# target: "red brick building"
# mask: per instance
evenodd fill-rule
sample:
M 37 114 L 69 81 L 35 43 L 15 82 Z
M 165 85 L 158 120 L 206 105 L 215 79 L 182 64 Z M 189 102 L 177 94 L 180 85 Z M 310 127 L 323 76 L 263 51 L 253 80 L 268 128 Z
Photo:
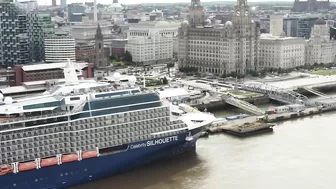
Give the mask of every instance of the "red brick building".
M 75 49 L 76 56 L 76 60 L 79 61 L 93 62 L 95 57 L 95 45 L 92 43 L 77 43 Z
M 112 42 L 110 49 L 111 52 L 109 53 L 113 56 L 123 56 L 125 54 L 126 50 L 127 39 L 113 39 Z
M 14 70 L 15 72 L 15 84 L 16 86 L 20 86 L 23 82 L 42 81 L 50 80 L 55 79 L 60 79 L 64 78 L 63 68 L 65 67 L 66 63 L 41 63 L 43 64 L 23 65 L 19 65 L 15 66 Z M 82 63 L 78 62 L 80 63 L 74 63 L 77 67 L 79 71 L 77 72 L 81 71 L 81 75 L 78 77 L 89 78 L 93 77 L 93 64 L 84 62 Z
M 91 43 L 77 43 L 76 46 L 76 60 L 79 61 L 83 61 L 91 63 L 93 63 L 95 59 L 95 44 Z M 104 52 L 106 57 L 108 57 L 111 55 L 110 48 L 108 47 L 104 47 Z

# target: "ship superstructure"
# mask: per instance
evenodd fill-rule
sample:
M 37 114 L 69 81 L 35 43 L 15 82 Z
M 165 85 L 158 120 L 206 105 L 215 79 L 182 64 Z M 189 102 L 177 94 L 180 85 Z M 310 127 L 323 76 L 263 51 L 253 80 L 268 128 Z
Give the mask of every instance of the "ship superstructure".
M 177 117 L 170 112 L 170 102 L 160 100 L 159 95 L 155 92 L 141 90 L 133 86 L 118 88 L 118 84 L 103 83 L 92 81 L 82 81 L 77 79 L 74 69 L 70 61 L 64 70 L 65 74 L 66 84 L 57 86 L 44 94 L 28 98 L 16 99 L 1 96 L 0 113 L 0 176 L 1 188 L 27 188 L 27 184 L 32 188 L 62 188 L 99 178 L 103 176 L 110 175 L 147 162 L 195 148 L 195 143 L 201 132 L 215 119 L 212 114 L 200 113 L 194 116 L 187 113 Z

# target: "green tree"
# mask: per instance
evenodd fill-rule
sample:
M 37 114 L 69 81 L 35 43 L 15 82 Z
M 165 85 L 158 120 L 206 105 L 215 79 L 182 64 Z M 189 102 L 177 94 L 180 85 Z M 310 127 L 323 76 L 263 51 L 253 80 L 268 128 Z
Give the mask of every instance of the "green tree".
M 197 67 L 180 67 L 179 70 L 180 72 L 189 73 L 197 73 L 198 71 Z
M 111 60 L 115 60 L 115 56 L 113 55 L 112 55 L 108 58 Z
M 266 77 L 267 71 L 268 70 L 264 69 L 262 71 L 261 69 L 260 76 L 261 77 Z
M 248 73 L 250 75 L 253 77 L 259 77 L 260 75 L 257 71 L 253 70 L 249 70 Z
M 130 52 L 128 51 L 126 51 L 124 56 L 124 60 L 130 62 L 132 62 L 132 56 Z
M 168 84 L 168 80 L 165 76 L 162 80 L 162 82 L 165 86 L 166 85 Z
M 175 64 L 173 63 L 168 63 L 167 65 L 168 73 L 169 77 L 170 75 L 170 68 L 174 67 Z

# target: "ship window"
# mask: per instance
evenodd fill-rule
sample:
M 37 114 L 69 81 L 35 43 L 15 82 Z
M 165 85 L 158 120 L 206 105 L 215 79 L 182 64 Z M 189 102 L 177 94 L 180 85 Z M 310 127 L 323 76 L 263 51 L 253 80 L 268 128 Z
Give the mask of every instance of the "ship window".
M 80 97 L 71 97 L 70 99 L 71 101 L 80 100 Z
M 121 92 L 116 92 L 112 93 L 100 94 L 95 95 L 96 98 L 110 97 L 113 96 L 122 95 L 129 94 L 129 91 L 123 91 Z
M 32 109 L 43 108 L 56 106 L 60 106 L 60 101 L 55 101 L 53 102 L 44 103 L 29 105 L 23 106 L 24 111 L 25 110 Z
M 147 102 L 158 101 L 160 100 L 158 96 L 155 94 L 143 94 L 145 95 L 129 96 L 125 96 L 120 98 L 116 98 L 105 100 L 99 100 L 91 102 L 91 109 L 99 109 L 111 107 L 122 106 L 134 104 Z M 88 110 L 88 104 L 86 104 L 84 110 Z

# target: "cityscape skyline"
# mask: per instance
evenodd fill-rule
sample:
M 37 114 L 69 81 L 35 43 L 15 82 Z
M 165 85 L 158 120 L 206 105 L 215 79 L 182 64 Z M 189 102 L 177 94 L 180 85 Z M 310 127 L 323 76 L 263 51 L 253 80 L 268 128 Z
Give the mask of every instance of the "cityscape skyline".
M 187 3 L 191 1 L 189 0 L 171 0 L 168 2 L 160 2 L 161 0 L 157 2 L 153 2 L 152 0 L 119 0 L 119 3 L 124 4 L 131 4 L 150 3 Z M 91 2 L 90 0 L 68 0 L 67 3 L 78 3 Z M 39 5 L 51 5 L 51 0 L 38 0 Z M 220 2 L 218 1 L 227 2 L 234 2 L 235 0 L 203 0 L 200 2 Z M 270 2 L 275 2 L 278 0 L 248 0 L 248 2 L 267 2 L 272 1 Z M 97 3 L 108 4 L 112 4 L 112 0 L 97 0 Z M 294 3 L 294 0 L 280 0 L 283 1 L 289 2 L 293 1 Z M 59 5 L 60 4 L 60 0 L 57 0 L 57 4 Z M 93 3 L 93 0 L 92 1 Z

